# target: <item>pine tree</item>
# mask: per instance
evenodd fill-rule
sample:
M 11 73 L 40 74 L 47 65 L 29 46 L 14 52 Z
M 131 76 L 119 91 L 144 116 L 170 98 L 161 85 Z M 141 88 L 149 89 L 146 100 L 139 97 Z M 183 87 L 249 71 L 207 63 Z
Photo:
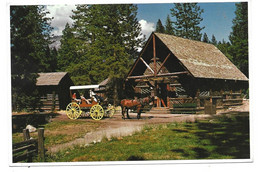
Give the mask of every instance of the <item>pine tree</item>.
M 82 56 L 83 56 L 86 54 L 87 50 L 87 46 L 83 46 L 85 45 L 85 42 L 82 40 L 76 37 L 73 33 L 73 28 L 70 27 L 68 23 L 66 23 L 64 30 L 61 32 L 63 33 L 61 39 L 61 46 L 58 52 L 58 64 L 59 70 L 64 71 L 71 65 L 74 65 L 80 63 L 82 59 L 83 60 Z
M 232 61 L 232 57 L 229 52 L 230 47 L 230 43 L 225 41 L 223 38 L 222 42 L 219 41 L 218 45 L 217 43 L 217 48 L 227 57 Z
M 201 14 L 205 11 L 198 6 L 197 3 L 175 3 L 173 8 L 171 10 L 171 14 L 173 18 L 174 16 L 173 27 L 174 27 L 176 36 L 194 40 L 198 40 L 200 41 L 202 36 L 201 31 L 205 28 L 200 26 L 199 26 L 201 21 L 204 19 L 201 16 Z
M 89 80 L 85 80 L 86 84 L 96 84 L 108 77 L 114 82 L 113 89 L 114 87 L 114 96 L 118 96 L 117 90 L 120 88 L 122 83 L 117 81 L 124 78 L 132 64 L 138 53 L 136 49 L 143 44 L 144 39 L 140 38 L 141 32 L 141 27 L 136 17 L 137 13 L 137 6 L 130 4 L 124 5 L 112 4 L 110 5 L 78 5 L 72 17 L 75 21 L 73 25 L 76 34 L 76 38 L 84 41 L 88 46 L 87 51 L 80 63 L 75 65 L 74 70 L 71 65 L 70 71 L 74 72 L 83 69 L 82 77 L 89 78 Z
M 160 19 L 158 19 L 156 26 L 156 30 L 155 31 L 160 33 L 164 33 L 165 31 L 165 29 L 163 25 L 162 24 Z
M 124 76 L 127 72 L 129 66 L 137 54 L 137 47 L 139 47 L 143 40 L 139 38 L 137 38 L 140 34 L 141 29 L 136 17 L 137 13 L 137 6 L 133 5 L 118 5 L 115 4 L 111 5 L 78 5 L 77 9 L 72 17 L 75 20 L 74 27 L 79 39 L 81 38 L 85 39 L 89 44 L 88 55 L 86 55 L 85 60 L 90 67 L 89 73 L 86 74 L 91 78 L 91 82 L 96 83 L 101 81 L 109 76 L 119 78 Z M 85 22 L 88 25 L 84 25 Z
M 248 77 L 248 28 L 248 3 L 246 2 L 242 2 L 240 3 L 236 3 L 236 10 L 235 12 L 236 16 L 233 20 L 232 32 L 231 33 L 229 37 L 229 39 L 231 43 L 230 50 L 230 54 L 232 55 L 233 59 L 233 63 Z
M 89 46 L 87 39 L 79 36 L 80 32 L 76 33 L 75 32 L 76 29 L 71 27 L 67 22 L 63 31 L 62 30 L 61 46 L 58 52 L 58 67 L 60 71 L 65 71 L 69 72 L 71 78 L 76 85 L 83 85 L 91 83 L 91 79 L 86 75 L 86 71 L 90 70 L 89 66 L 87 62 L 88 58 L 87 59 L 87 54 Z
M 216 39 L 213 33 L 211 40 L 211 43 L 216 46 L 218 44 Z
M 51 48 L 47 47 L 46 50 L 46 57 L 45 68 L 44 72 L 53 72 L 57 71 L 58 67 L 57 66 L 57 51 L 55 47 L 53 48 Z
M 37 99 L 37 91 L 35 87 L 36 80 L 38 72 L 43 72 L 50 69 L 48 64 L 50 60 L 48 56 L 50 39 L 50 33 L 52 29 L 50 26 L 50 20 L 52 19 L 46 17 L 47 12 L 45 10 L 44 6 L 11 6 L 10 9 L 11 42 L 11 70 L 12 92 L 12 107 L 14 111 L 24 109 L 30 106 L 32 108 L 36 108 L 39 99 Z
M 210 42 L 208 37 L 206 33 L 204 33 L 203 36 L 202 41 L 206 43 L 209 43 Z
M 167 34 L 174 35 L 175 33 L 174 34 L 174 29 L 172 25 L 172 22 L 169 15 L 167 15 L 165 26 L 165 33 Z

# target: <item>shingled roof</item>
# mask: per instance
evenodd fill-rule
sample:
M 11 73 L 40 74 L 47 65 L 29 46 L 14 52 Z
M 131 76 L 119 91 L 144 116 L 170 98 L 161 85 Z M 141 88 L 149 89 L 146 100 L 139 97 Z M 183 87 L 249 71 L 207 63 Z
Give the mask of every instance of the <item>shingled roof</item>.
M 55 85 L 59 85 L 60 81 L 66 76 L 67 72 L 52 72 L 50 73 L 39 73 L 38 72 L 39 76 L 37 79 L 36 85 L 39 86 L 46 86 Z
M 214 45 L 198 41 L 191 40 L 178 37 L 171 35 L 159 33 L 154 33 L 165 45 L 179 60 L 186 68 L 195 78 L 207 78 L 220 79 L 237 80 L 241 80 L 246 81 L 249 79 Z

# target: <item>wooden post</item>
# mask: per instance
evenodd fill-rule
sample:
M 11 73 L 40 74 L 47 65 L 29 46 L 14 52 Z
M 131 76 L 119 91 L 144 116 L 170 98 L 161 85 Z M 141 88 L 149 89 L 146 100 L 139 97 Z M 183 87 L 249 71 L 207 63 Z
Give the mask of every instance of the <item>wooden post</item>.
M 197 100 L 197 106 L 199 109 L 200 105 L 200 95 L 199 97 L 200 93 L 200 90 L 198 88 L 197 92 L 197 96 L 196 94 Z
M 160 99 L 161 98 L 157 97 L 157 107 L 161 107 L 160 104 Z
M 52 112 L 55 111 L 56 101 L 56 95 L 54 90 L 52 93 L 52 106 L 51 110 Z
M 45 157 L 44 142 L 44 130 L 43 128 L 39 128 L 38 131 L 38 159 L 40 162 L 44 162 L 45 161 Z
M 212 105 L 212 89 L 210 89 L 210 102 Z
M 153 50 L 154 64 L 154 76 L 158 75 L 157 74 L 156 63 L 156 49 L 155 40 L 155 36 L 153 33 Z
M 221 100 L 220 98 L 220 106 L 223 106 L 223 102 L 224 96 L 223 97 L 224 92 L 222 88 L 220 91 Z
M 24 141 L 26 141 L 30 139 L 30 137 L 29 130 L 27 129 L 23 129 L 23 135 Z M 29 153 L 31 150 L 32 149 L 28 149 L 27 151 L 26 149 L 27 154 L 27 158 L 28 162 L 32 162 L 32 157 L 33 156 L 29 155 Z
M 167 106 L 169 109 L 170 106 L 170 102 L 169 104 L 170 98 L 169 98 L 170 84 L 168 82 L 166 87 L 167 95 Z
M 30 138 L 29 130 L 27 129 L 23 129 L 23 135 L 24 141 L 31 139 Z

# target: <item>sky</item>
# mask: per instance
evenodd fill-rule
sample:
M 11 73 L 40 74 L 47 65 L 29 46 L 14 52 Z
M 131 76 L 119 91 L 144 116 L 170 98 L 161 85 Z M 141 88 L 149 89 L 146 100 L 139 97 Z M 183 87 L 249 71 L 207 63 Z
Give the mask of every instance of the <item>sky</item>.
M 219 2 L 217 3 L 197 3 L 205 11 L 202 14 L 203 21 L 201 22 L 201 26 L 205 26 L 205 29 L 202 30 L 202 33 L 206 32 L 210 40 L 214 33 L 214 35 L 219 42 L 223 40 L 228 41 L 228 37 L 232 29 L 232 21 L 235 17 L 235 13 L 236 8 L 235 6 L 235 2 Z M 169 10 L 173 7 L 173 3 L 157 3 L 152 4 L 146 3 L 148 4 L 137 4 L 138 8 L 137 18 L 142 28 L 142 33 L 148 37 L 149 37 L 150 33 L 155 30 L 158 19 L 160 19 L 164 26 L 167 15 L 170 15 L 172 20 L 174 19 L 171 15 Z M 69 17 L 73 14 L 72 10 L 76 10 L 75 5 L 49 5 L 46 9 L 50 12 L 49 16 L 54 18 L 52 22 L 52 26 L 54 27 L 53 34 L 56 35 L 61 35 L 66 23 L 72 24 L 73 20 Z
M 198 5 L 205 11 L 202 14 L 203 21 L 201 22 L 201 26 L 205 26 L 205 29 L 201 30 L 203 34 L 205 31 L 210 39 L 211 39 L 213 33 L 214 35 L 218 41 L 222 41 L 222 39 L 225 39 L 225 41 L 228 41 L 228 37 L 230 33 L 232 30 L 232 21 L 235 17 L 235 13 L 234 13 L 236 9 L 235 4 L 234 2 L 230 3 L 198 3 Z M 137 17 L 140 22 L 141 20 L 141 23 L 146 34 L 148 31 L 155 30 L 156 24 L 159 18 L 161 20 L 163 25 L 165 25 L 165 23 L 167 15 L 170 15 L 171 20 L 175 20 L 174 19 L 171 15 L 171 13 L 170 9 L 173 8 L 173 4 L 167 3 L 163 3 L 165 4 L 142 4 L 138 5 L 138 13 Z

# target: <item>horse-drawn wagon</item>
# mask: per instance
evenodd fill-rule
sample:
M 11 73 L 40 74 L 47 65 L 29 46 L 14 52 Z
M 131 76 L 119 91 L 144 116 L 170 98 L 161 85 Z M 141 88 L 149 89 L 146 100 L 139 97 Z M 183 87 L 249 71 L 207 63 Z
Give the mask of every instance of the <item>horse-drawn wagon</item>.
M 105 100 L 100 96 L 96 95 L 96 94 L 93 89 L 99 89 L 99 85 L 84 85 L 82 86 L 72 86 L 70 87 L 70 91 L 72 102 L 67 105 L 66 112 L 67 116 L 71 119 L 76 119 L 80 117 L 81 116 L 90 116 L 95 120 L 99 120 L 103 118 L 104 116 L 108 117 L 112 117 L 113 116 L 115 112 L 115 108 Z M 85 98 L 85 96 L 86 95 L 89 97 Z M 80 93 L 80 99 L 79 97 L 78 99 L 79 95 Z

